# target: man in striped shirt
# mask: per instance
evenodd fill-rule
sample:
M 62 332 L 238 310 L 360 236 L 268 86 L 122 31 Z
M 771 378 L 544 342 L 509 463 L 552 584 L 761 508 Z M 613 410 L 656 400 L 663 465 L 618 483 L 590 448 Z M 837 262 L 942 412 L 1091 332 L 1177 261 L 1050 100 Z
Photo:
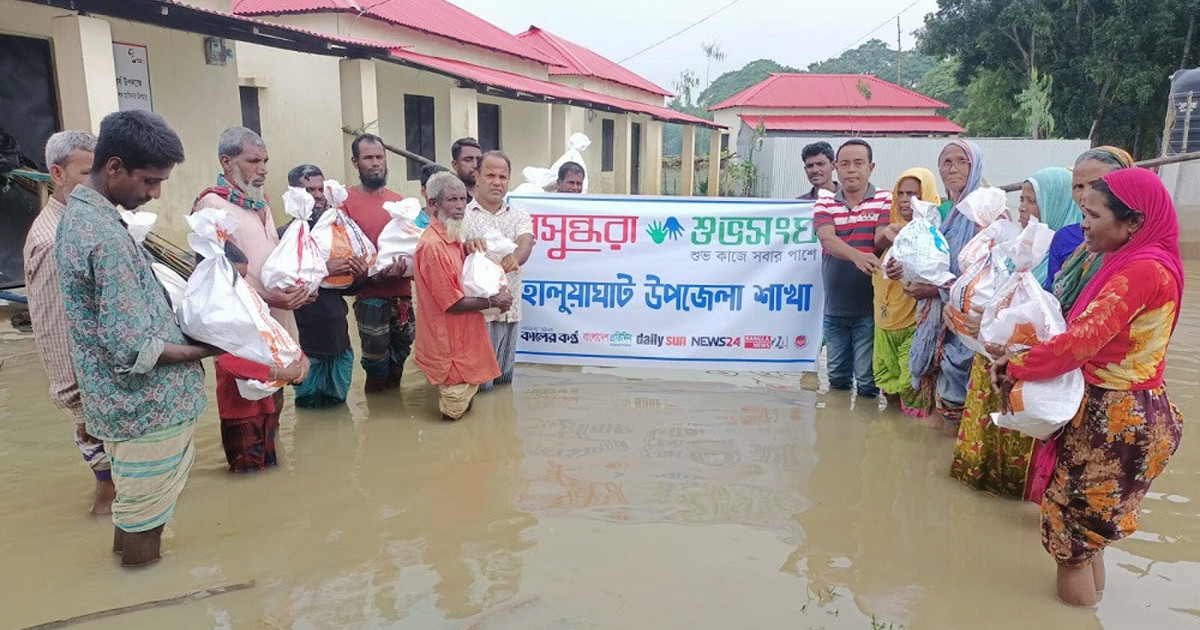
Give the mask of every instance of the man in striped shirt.
M 880 261 L 875 252 L 881 248 L 883 235 L 888 223 L 892 198 L 891 191 L 876 189 L 869 180 L 874 167 L 872 150 L 868 142 L 853 138 L 842 144 L 837 151 L 835 164 L 841 188 L 838 192 L 820 191 L 814 210 L 814 225 L 824 251 L 822 269 L 825 288 L 824 334 L 827 347 L 830 387 L 839 390 L 856 389 L 859 396 L 873 398 L 879 396 L 872 369 L 874 336 L 872 275 L 880 269 Z

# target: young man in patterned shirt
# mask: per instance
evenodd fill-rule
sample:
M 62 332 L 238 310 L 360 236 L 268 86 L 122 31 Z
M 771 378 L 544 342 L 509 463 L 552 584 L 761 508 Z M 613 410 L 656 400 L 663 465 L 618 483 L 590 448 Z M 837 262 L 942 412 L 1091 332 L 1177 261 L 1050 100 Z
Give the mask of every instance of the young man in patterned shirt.
M 72 359 L 81 396 L 87 434 L 104 441 L 117 494 L 112 506 L 114 525 L 114 552 L 123 555 L 122 564 L 130 568 L 158 561 L 162 531 L 185 484 L 195 456 L 193 439 L 196 417 L 205 409 L 204 372 L 199 360 L 221 353 L 214 347 L 192 343 L 182 333 L 164 291 L 152 271 L 147 255 L 126 230 L 116 206 L 133 210 L 160 196 L 161 185 L 184 158 L 182 143 L 160 115 L 142 111 L 124 111 L 103 118 L 89 181 L 74 187 L 59 227 L 55 252 L 64 309 L 68 319 Z

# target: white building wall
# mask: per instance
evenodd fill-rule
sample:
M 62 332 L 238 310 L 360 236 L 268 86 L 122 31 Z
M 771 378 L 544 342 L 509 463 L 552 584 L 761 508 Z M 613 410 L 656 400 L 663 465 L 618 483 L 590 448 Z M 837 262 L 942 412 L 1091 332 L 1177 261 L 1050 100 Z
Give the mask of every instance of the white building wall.
M 245 43 L 236 43 L 235 55 L 239 83 L 259 89 L 260 122 L 270 155 L 267 190 L 276 199 L 287 187 L 287 171 L 300 164 L 309 163 L 319 166 L 327 177 L 346 183 L 348 179 L 343 149 L 344 138 L 339 76 L 339 58 L 311 55 Z
M 1178 216 L 1181 232 L 1180 236 L 1181 248 L 1185 256 L 1191 258 L 1200 258 L 1200 160 L 1163 166 L 1159 172 L 1167 188 L 1172 194 Z

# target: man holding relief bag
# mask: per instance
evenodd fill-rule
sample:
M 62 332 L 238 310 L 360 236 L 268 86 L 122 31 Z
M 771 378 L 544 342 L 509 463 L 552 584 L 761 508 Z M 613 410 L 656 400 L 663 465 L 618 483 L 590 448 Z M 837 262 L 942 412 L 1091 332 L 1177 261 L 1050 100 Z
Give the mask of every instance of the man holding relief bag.
M 462 242 L 467 189 L 456 175 L 445 172 L 433 175 L 427 184 L 430 224 L 421 237 L 414 260 L 417 298 L 422 304 L 423 314 L 416 327 L 416 362 L 431 383 L 439 388 L 439 407 L 444 420 L 457 420 L 465 414 L 481 384 L 491 381 L 500 375 L 500 369 L 493 353 L 482 311 L 490 309 L 505 313 L 513 306 L 513 295 L 503 288 L 497 296 L 486 298 L 465 296 L 462 278 L 465 254 Z
M 159 115 L 141 110 L 112 113 L 102 121 L 89 180 L 75 187 L 59 227 L 55 253 L 64 309 L 68 317 L 72 357 L 82 401 L 87 433 L 105 442 L 117 495 L 112 507 L 115 528 L 113 550 L 127 567 L 143 566 L 159 560 L 162 529 L 171 517 L 195 457 L 194 437 L 195 419 L 205 409 L 204 372 L 199 360 L 221 352 L 210 346 L 192 343 L 184 336 L 145 255 L 122 223 L 116 205 L 132 210 L 160 196 L 161 185 L 185 156 L 179 137 Z

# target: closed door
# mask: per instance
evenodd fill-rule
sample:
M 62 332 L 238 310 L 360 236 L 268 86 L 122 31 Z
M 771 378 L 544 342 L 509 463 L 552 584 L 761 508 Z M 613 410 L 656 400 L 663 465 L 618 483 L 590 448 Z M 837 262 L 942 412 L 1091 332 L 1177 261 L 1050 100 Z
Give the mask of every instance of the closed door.
M 630 177 L 630 188 L 631 194 L 640 194 L 641 145 L 642 128 L 640 123 L 632 123 L 631 128 L 631 154 Z

